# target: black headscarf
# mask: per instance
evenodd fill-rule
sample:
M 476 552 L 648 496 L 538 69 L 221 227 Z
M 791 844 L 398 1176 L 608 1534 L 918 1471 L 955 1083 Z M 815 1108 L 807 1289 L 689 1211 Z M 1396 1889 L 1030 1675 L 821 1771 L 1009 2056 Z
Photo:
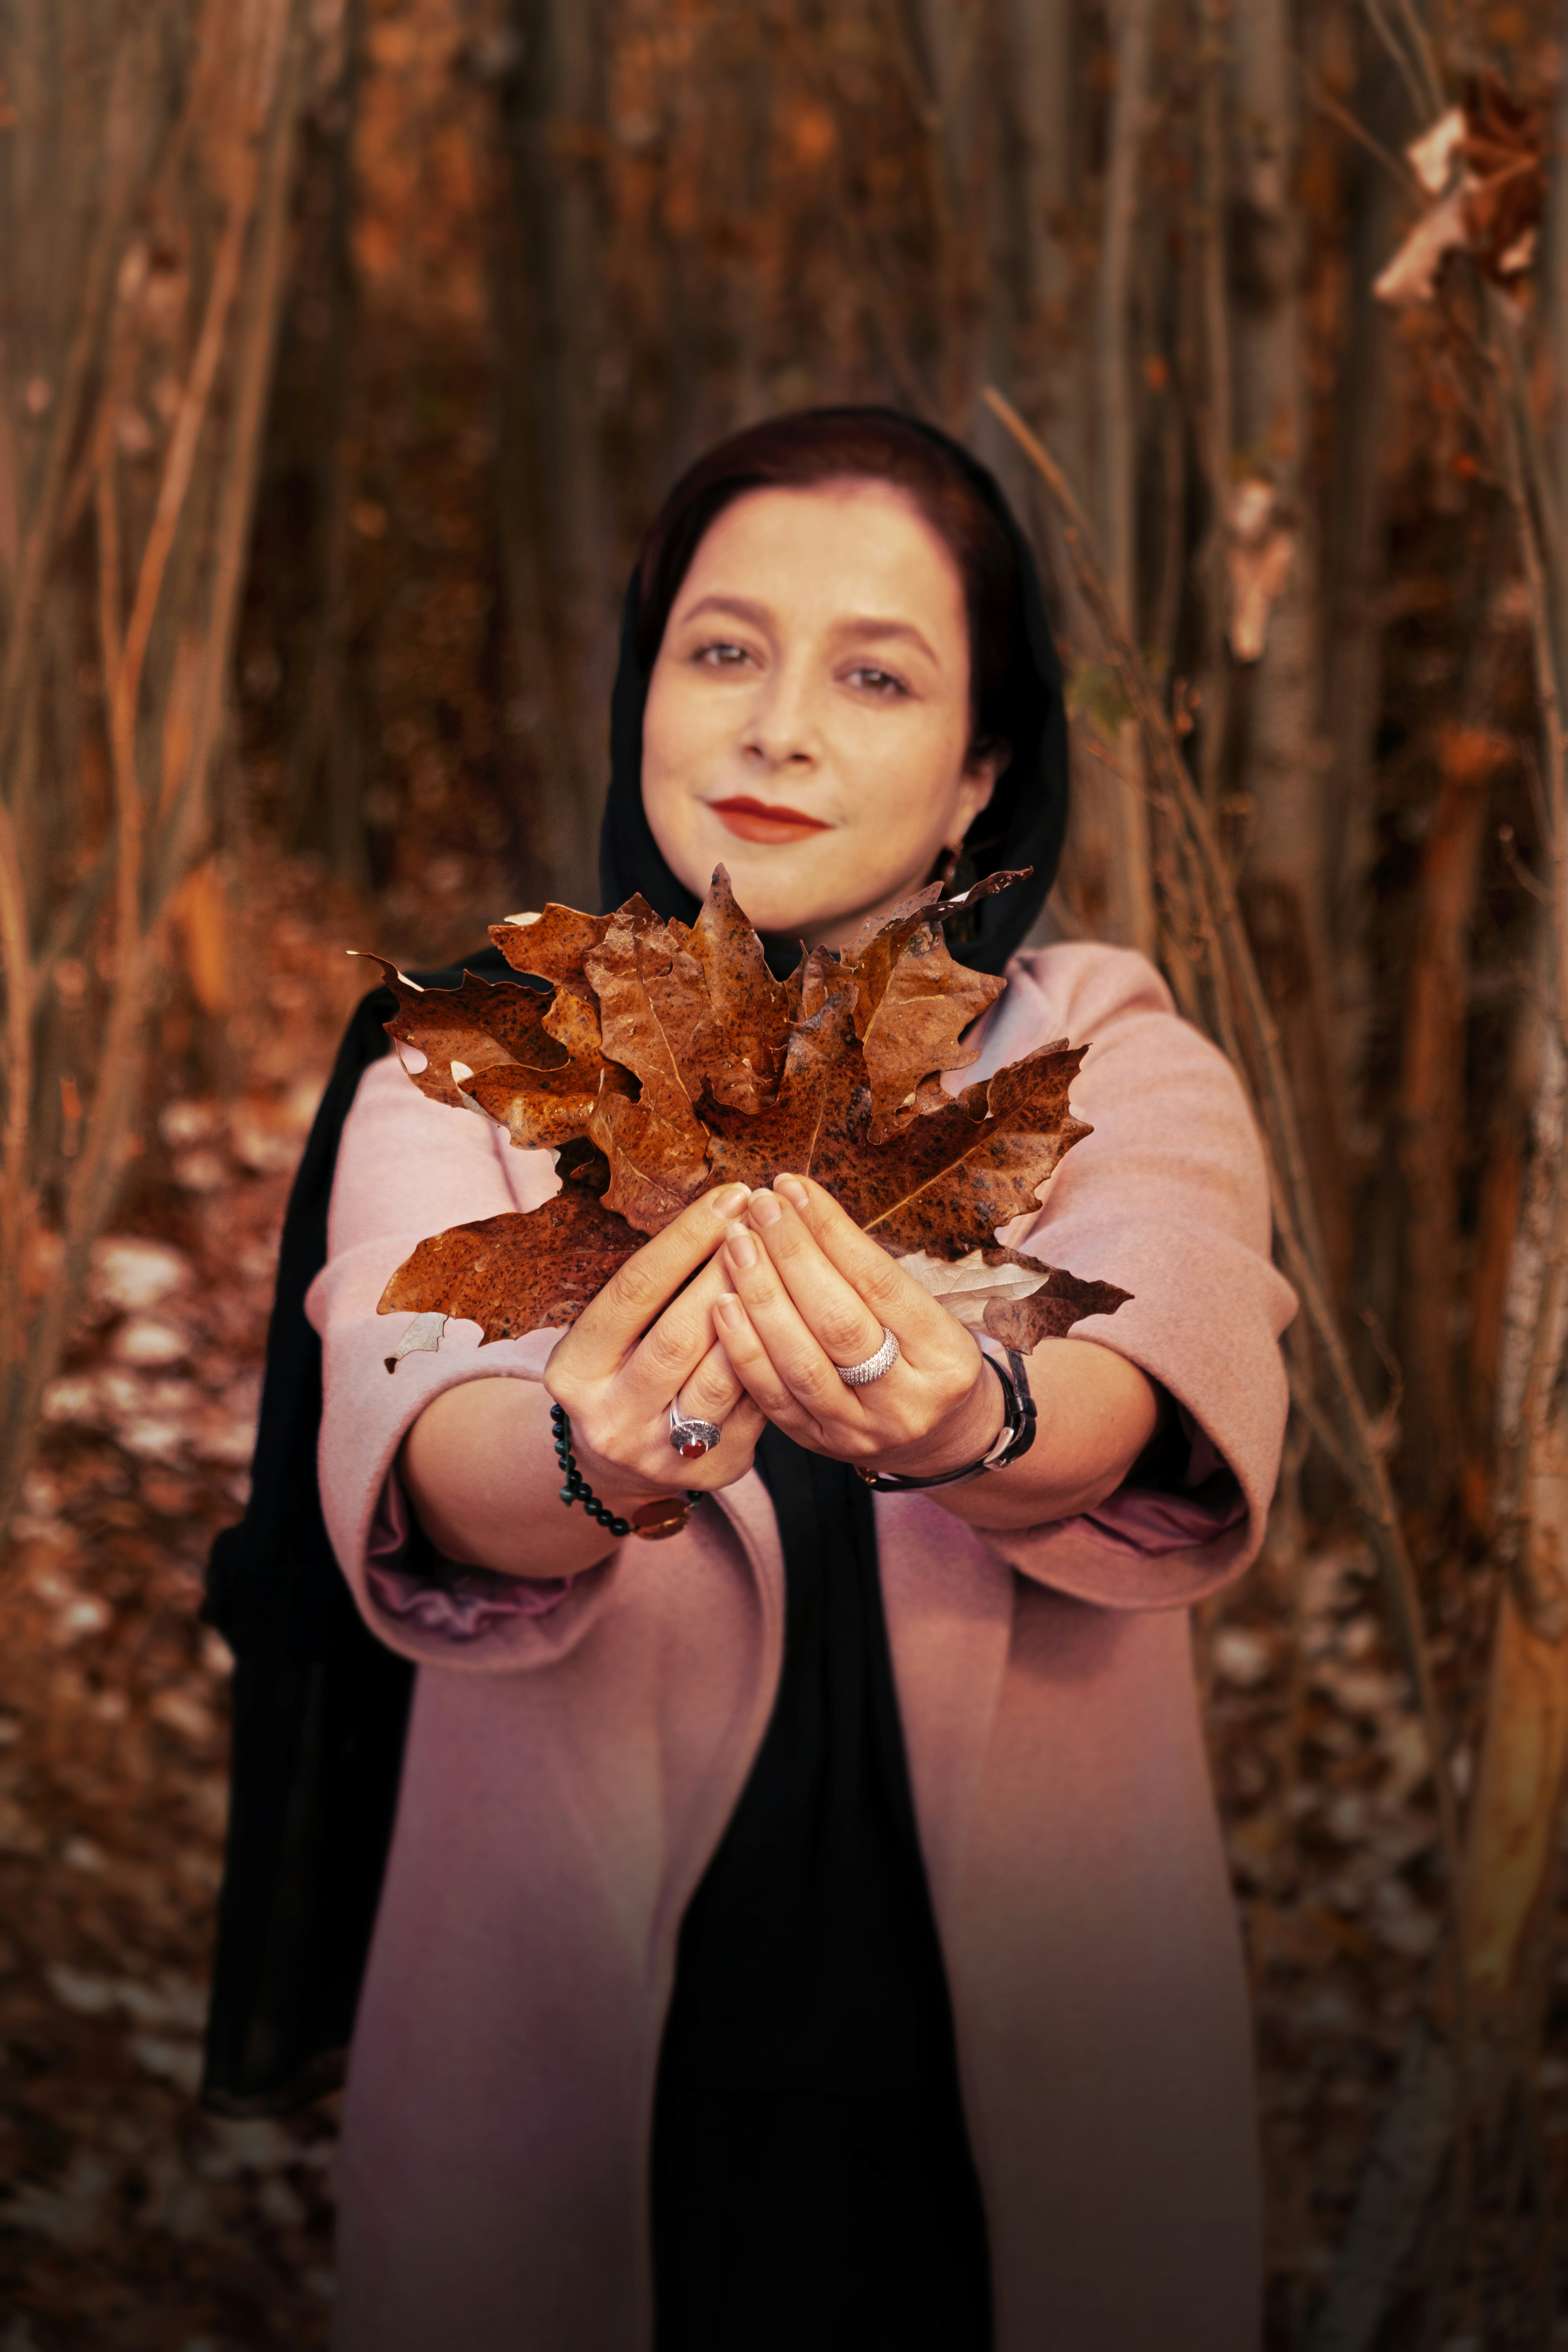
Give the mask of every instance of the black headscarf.
M 1021 946 L 1043 908 L 1060 858 L 1068 809 L 1068 753 L 1061 673 L 1033 553 L 993 475 L 960 445 L 936 428 L 891 410 L 811 411 L 816 416 L 887 418 L 931 440 L 960 469 L 975 495 L 1001 524 L 1014 548 L 1020 602 L 1015 635 L 1024 670 L 1009 699 L 1017 715 L 1011 754 L 989 804 L 974 820 L 965 844 L 974 879 L 1002 868 L 1032 867 L 1031 878 L 980 903 L 974 936 L 952 947 L 956 959 L 979 971 L 999 974 Z M 623 607 L 620 656 L 611 706 L 611 777 L 601 835 L 599 868 L 602 908 L 608 911 L 639 891 L 659 915 L 691 922 L 699 901 L 670 870 L 655 840 L 642 803 L 642 727 L 651 667 L 639 649 L 640 588 L 635 570 Z

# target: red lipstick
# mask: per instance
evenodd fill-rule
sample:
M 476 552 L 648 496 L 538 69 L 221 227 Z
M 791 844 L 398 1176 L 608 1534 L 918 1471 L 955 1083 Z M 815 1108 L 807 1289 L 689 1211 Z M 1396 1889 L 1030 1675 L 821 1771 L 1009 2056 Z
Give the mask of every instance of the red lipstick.
M 709 804 L 729 831 L 739 838 L 758 844 L 777 845 L 799 840 L 819 831 L 831 829 L 824 821 L 779 804 L 764 804 L 748 795 L 737 795 Z

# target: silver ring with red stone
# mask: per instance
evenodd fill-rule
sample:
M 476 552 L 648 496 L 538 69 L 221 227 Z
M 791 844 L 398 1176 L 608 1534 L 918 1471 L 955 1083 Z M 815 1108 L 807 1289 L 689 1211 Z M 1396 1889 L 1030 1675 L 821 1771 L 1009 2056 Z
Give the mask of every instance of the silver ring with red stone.
M 857 1387 L 868 1385 L 883 1376 L 898 1360 L 900 1352 L 899 1342 L 892 1331 L 884 1325 L 882 1344 L 873 1355 L 854 1366 L 835 1366 L 839 1377 L 846 1384 Z
M 687 1418 L 680 1413 L 678 1405 L 672 1403 L 669 1413 L 669 1444 L 683 1461 L 700 1460 L 721 1443 L 723 1432 L 720 1425 L 705 1420 Z

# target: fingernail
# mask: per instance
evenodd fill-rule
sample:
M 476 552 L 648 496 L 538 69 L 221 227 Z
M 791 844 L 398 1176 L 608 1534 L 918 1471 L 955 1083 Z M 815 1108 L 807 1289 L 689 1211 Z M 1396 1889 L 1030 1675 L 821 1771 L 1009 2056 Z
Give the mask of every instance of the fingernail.
M 779 1221 L 782 1213 L 777 1201 L 768 1192 L 759 1192 L 752 1194 L 751 1201 L 751 1215 L 755 1223 L 765 1228 Z
M 721 1218 L 728 1220 L 739 1215 L 745 1207 L 751 1196 L 748 1187 L 738 1182 L 721 1188 L 711 1196 L 710 1207 Z
M 809 1203 L 805 1189 L 797 1177 L 791 1175 L 784 1175 L 774 1180 L 773 1190 L 797 1210 L 805 1208 Z
M 717 1300 L 714 1310 L 716 1318 L 723 1328 L 732 1330 L 739 1330 L 742 1324 L 741 1303 L 733 1294 L 724 1294 Z
M 757 1256 L 753 1242 L 744 1231 L 738 1231 L 727 1240 L 726 1248 L 731 1263 L 741 1271 L 750 1271 L 757 1264 Z

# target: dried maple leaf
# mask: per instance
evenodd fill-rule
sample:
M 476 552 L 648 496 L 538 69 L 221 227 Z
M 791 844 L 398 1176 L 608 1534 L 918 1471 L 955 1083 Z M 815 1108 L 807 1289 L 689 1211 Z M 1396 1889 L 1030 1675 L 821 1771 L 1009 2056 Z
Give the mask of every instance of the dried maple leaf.
M 997 1227 L 1037 1206 L 1037 1191 L 1073 1142 L 1090 1130 L 1068 1111 L 1068 1092 L 1087 1049 L 1051 1044 L 912 1121 L 884 1144 L 869 1141 L 869 1091 L 848 988 L 840 984 L 792 1034 L 777 1102 L 759 1118 L 712 1112 L 711 1182 L 741 1181 L 756 1187 L 786 1171 L 813 1175 L 859 1224 L 896 1255 L 922 1248 L 945 1258 L 993 1243 Z
M 514 1147 L 524 1149 L 556 1149 L 588 1134 L 610 1073 L 608 1065 L 564 1059 L 560 1066 L 533 1072 L 502 1061 L 475 1071 L 462 1080 L 463 1092 L 506 1129 Z
M 492 934 L 515 967 L 552 982 L 552 996 L 466 980 L 460 992 L 422 992 L 401 982 L 398 1020 L 432 1056 L 420 1079 L 437 1099 L 485 1108 L 521 1144 L 558 1150 L 564 1191 L 540 1209 L 457 1228 L 423 1244 L 387 1286 L 381 1307 L 472 1318 L 490 1339 L 570 1321 L 612 1270 L 708 1185 L 736 1179 L 756 1186 L 788 1170 L 812 1174 L 894 1254 L 919 1249 L 943 1262 L 991 1245 L 997 1227 L 1035 1206 L 1038 1187 L 1086 1128 L 1068 1112 L 1068 1089 L 1084 1052 L 1051 1045 L 952 1098 L 937 1076 L 973 1058 L 961 1034 L 1000 987 L 952 963 L 939 922 L 1015 877 L 996 875 L 953 901 L 932 885 L 866 929 L 844 959 L 817 947 L 784 985 L 773 981 L 721 867 L 695 926 L 662 922 L 639 898 L 603 919 L 553 906 L 531 923 L 498 925 Z M 986 1313 L 1016 1307 L 1054 1329 L 1068 1301 L 1064 1291 L 1047 1307 L 1025 1296 L 987 1302 Z
M 856 976 L 855 1029 L 864 1053 L 870 1097 L 869 1140 L 879 1145 L 923 1110 L 940 1107 L 942 1092 L 921 1087 L 938 1073 L 967 1066 L 977 1058 L 978 1047 L 963 1044 L 963 1032 L 1002 994 L 1005 982 L 953 962 L 942 927 L 942 918 L 967 910 L 973 904 L 1024 876 L 1004 871 L 985 877 L 959 898 L 943 898 L 941 884 L 931 884 L 865 929 L 843 956 L 844 967 Z
M 1037 1188 L 1053 1171 L 1067 1150 L 1092 1129 L 1070 1115 L 1068 1093 L 1087 1050 L 1059 1041 L 1042 1047 L 913 1122 L 892 1141 L 854 1155 L 840 1190 L 833 1187 L 847 1213 L 897 1255 L 919 1248 L 952 1258 L 973 1247 L 992 1245 L 998 1227 L 1037 1207 Z
M 802 1011 L 791 1033 L 783 1076 L 774 1103 L 755 1118 L 724 1108 L 709 1111 L 711 1181 L 716 1185 L 738 1180 L 758 1189 L 784 1171 L 811 1175 L 837 1192 L 836 1178 L 861 1146 L 867 1094 L 863 1055 L 854 1033 L 852 981 L 825 950 L 816 950 L 801 966 Z
M 708 1129 L 691 1114 L 679 1125 L 665 1119 L 646 1099 L 634 1099 L 624 1073 L 608 1071 L 587 1132 L 607 1161 L 610 1180 L 604 1202 L 646 1235 L 657 1234 L 679 1213 L 707 1182 Z
M 900 1265 L 966 1328 L 984 1330 L 1023 1353 L 1029 1353 L 1041 1339 L 1065 1337 L 1074 1324 L 1093 1314 L 1112 1314 L 1132 1296 L 1108 1282 L 1087 1281 L 1017 1250 L 989 1247 L 974 1250 L 957 1262 L 945 1263 L 921 1252 L 900 1258 Z
M 552 901 L 527 924 L 512 921 L 491 927 L 490 937 L 513 968 L 552 982 L 555 991 L 543 1025 L 577 1060 L 595 1061 L 602 1052 L 597 1002 L 584 969 L 584 957 L 602 941 L 611 919 L 586 915 Z
M 1093 1315 L 1112 1315 L 1133 1296 L 1110 1282 L 1080 1279 L 1064 1269 L 1051 1268 L 1049 1282 L 1023 1300 L 996 1302 L 985 1309 L 986 1331 L 1022 1353 L 1028 1353 L 1044 1339 L 1066 1337 L 1077 1323 Z
M 639 893 L 612 916 L 602 941 L 584 957 L 585 972 L 597 995 L 604 1052 L 639 1079 L 644 1101 L 663 1118 L 675 1123 L 689 1118 L 701 1093 L 691 1041 L 709 1011 L 703 971 L 685 945 L 684 929 L 658 918 Z
M 690 930 L 674 923 L 701 976 L 707 1002 L 688 1038 L 688 1082 L 694 1076 L 716 1103 L 755 1115 L 774 1097 L 782 1072 L 790 1025 L 788 992 L 768 971 L 762 942 L 734 899 L 726 867 L 716 866 L 707 898 Z
M 507 1212 L 476 1223 L 456 1225 L 423 1242 L 390 1278 L 377 1305 L 380 1313 L 411 1310 L 418 1316 L 438 1314 L 479 1323 L 484 1343 L 571 1325 L 612 1276 L 643 1244 L 643 1237 L 580 1189 L 570 1186 L 531 1212 Z
M 457 990 L 424 989 L 381 956 L 367 954 L 364 959 L 376 962 L 400 1005 L 396 1015 L 384 1027 L 396 1045 L 411 1045 L 427 1057 L 425 1069 L 407 1073 L 429 1099 L 463 1108 L 467 1077 L 460 1084 L 451 1076 L 454 1059 L 468 1073 L 510 1066 L 544 1077 L 566 1066 L 568 1053 L 544 1028 L 550 999 L 538 991 L 510 982 L 492 982 L 467 971 Z

